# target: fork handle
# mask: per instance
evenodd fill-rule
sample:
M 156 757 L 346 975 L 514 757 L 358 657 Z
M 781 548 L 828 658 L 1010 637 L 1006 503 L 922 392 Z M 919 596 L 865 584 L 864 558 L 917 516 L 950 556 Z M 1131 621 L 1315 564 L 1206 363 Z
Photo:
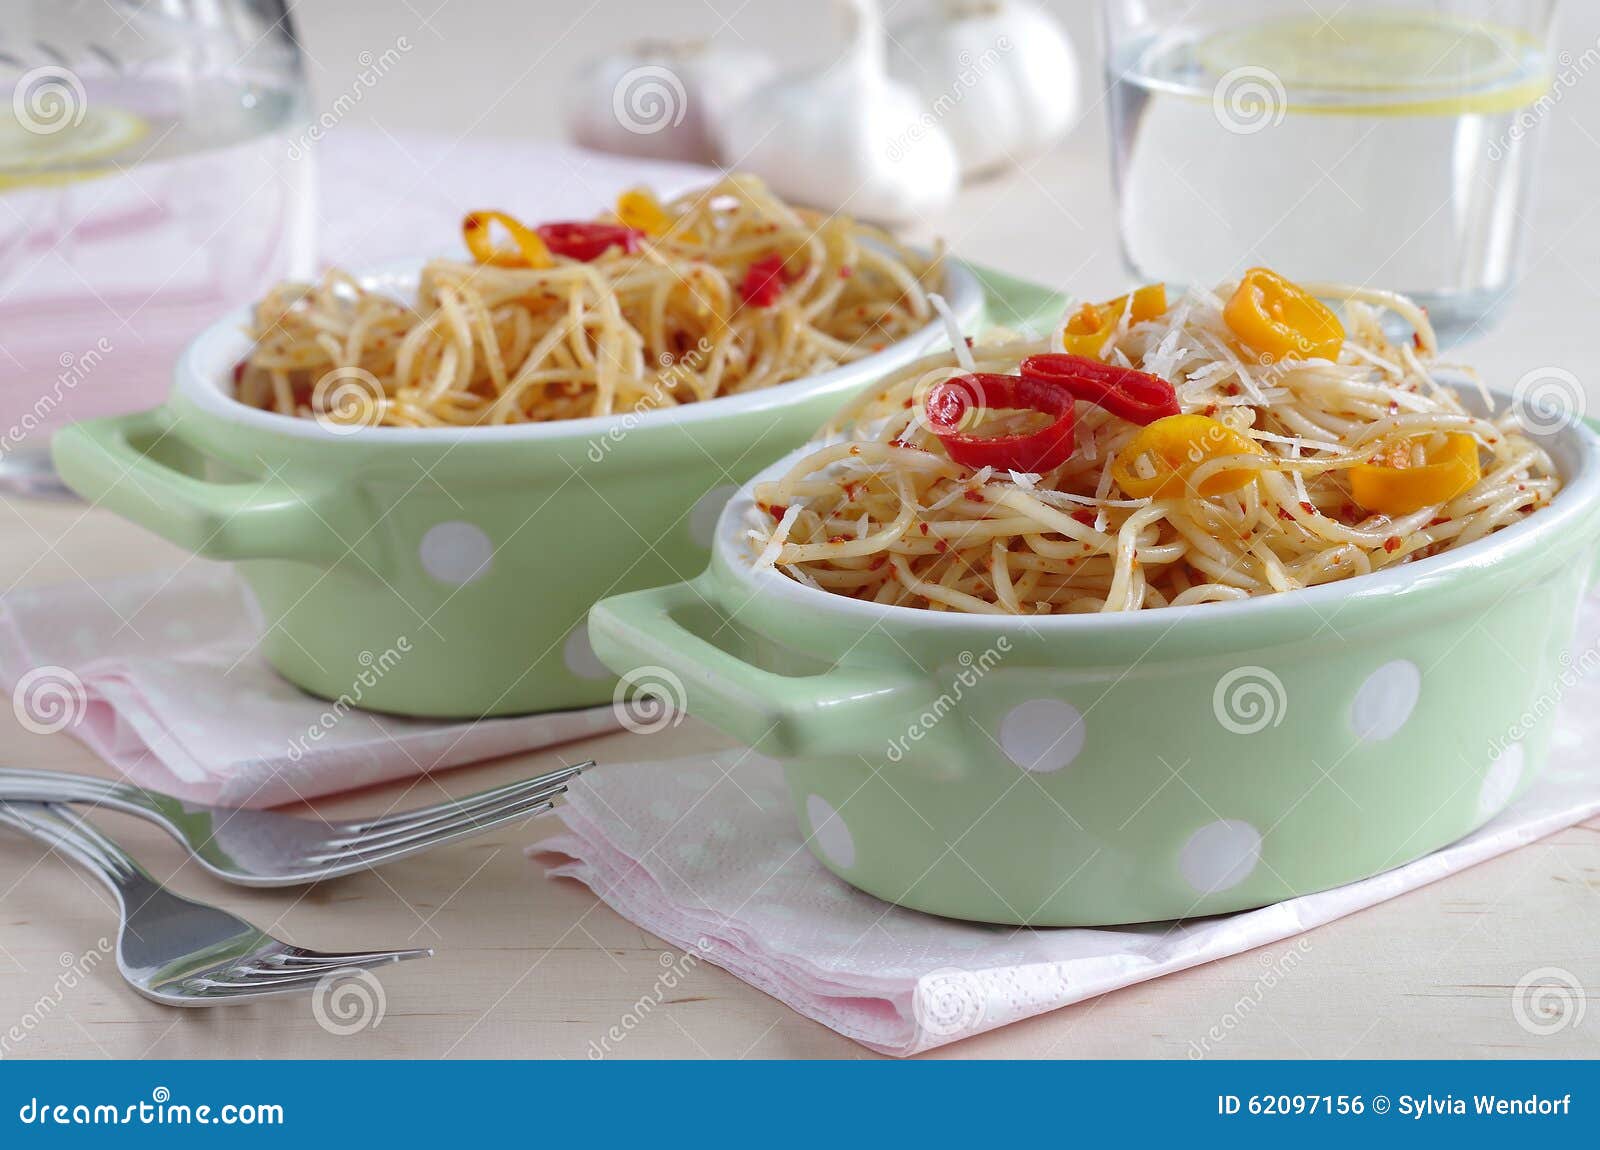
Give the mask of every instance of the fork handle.
M 38 803 L 84 802 L 137 814 L 158 813 L 160 809 L 155 793 L 127 783 L 67 772 L 37 770 L 21 768 L 0 768 L 0 802 L 24 801 Z
M 0 822 L 42 842 L 77 861 L 104 881 L 122 899 L 130 882 L 154 883 L 154 879 L 125 850 L 67 807 L 52 803 L 16 802 L 0 802 Z

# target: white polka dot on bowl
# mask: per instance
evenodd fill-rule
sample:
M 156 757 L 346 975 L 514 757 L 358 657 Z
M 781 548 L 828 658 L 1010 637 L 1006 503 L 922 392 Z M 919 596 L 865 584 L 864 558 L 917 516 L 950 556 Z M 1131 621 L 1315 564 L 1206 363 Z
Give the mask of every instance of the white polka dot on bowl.
M 1191 888 L 1202 894 L 1216 893 L 1236 886 L 1251 874 L 1259 861 L 1262 839 L 1259 831 L 1248 822 L 1232 819 L 1221 819 L 1203 826 L 1194 832 L 1179 852 L 1178 864 L 1181 875 Z
M 850 830 L 833 806 L 819 795 L 813 794 L 806 799 L 806 814 L 810 824 L 813 843 L 826 860 L 839 869 L 848 869 L 854 866 L 856 859 L 856 849 Z
M 424 572 L 438 581 L 454 585 L 463 585 L 476 581 L 487 573 L 492 563 L 494 547 L 488 535 L 479 527 L 463 521 L 450 521 L 435 525 L 424 534 L 419 547 L 419 559 Z
M 1034 699 L 1018 705 L 1007 713 L 1000 724 L 999 743 L 1008 758 L 1025 770 L 1037 773 L 1047 773 L 1063 769 L 1079 755 L 1084 747 L 1086 732 L 1082 713 L 1069 703 L 1054 699 Z
M 1352 731 L 1362 742 L 1376 742 L 1386 740 L 1397 734 L 1410 717 L 1420 697 L 1421 673 L 1415 663 L 1402 659 L 1385 663 L 1371 673 L 1358 690 L 1351 704 L 1349 720 Z
M 1492 817 L 1506 806 L 1521 779 L 1524 767 L 1524 751 L 1521 743 L 1513 743 L 1503 747 L 1491 758 L 1488 770 L 1480 789 L 1477 806 L 1480 817 Z
M 602 680 L 612 677 L 612 672 L 597 658 L 588 636 L 586 624 L 581 624 L 569 634 L 564 646 L 563 655 L 565 664 L 571 672 L 581 678 L 592 680 Z

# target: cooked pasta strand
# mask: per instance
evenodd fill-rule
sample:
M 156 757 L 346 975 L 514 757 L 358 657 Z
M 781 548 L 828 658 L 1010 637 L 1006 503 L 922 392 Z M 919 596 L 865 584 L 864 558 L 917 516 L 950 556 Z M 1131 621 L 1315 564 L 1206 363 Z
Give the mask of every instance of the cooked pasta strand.
M 363 287 L 347 273 L 331 270 L 318 284 L 284 283 L 258 303 L 250 333 L 257 343 L 238 374 L 238 398 L 276 412 L 342 423 L 428 426 L 515 423 L 648 411 L 773 386 L 862 358 L 924 327 L 933 317 L 927 294 L 942 287 L 942 257 L 920 257 L 879 231 L 845 218 L 791 208 L 751 177 L 734 176 L 663 206 L 672 225 L 661 236 L 642 238 L 632 254 L 615 245 L 589 263 L 562 258 L 546 269 L 436 259 L 423 267 L 414 304 Z M 781 256 L 785 288 L 770 306 L 747 303 L 738 290 L 752 262 Z
M 1115 612 L 1238 600 L 1354 577 L 1482 538 L 1549 503 L 1561 486 L 1552 461 L 1509 413 L 1483 418 L 1468 413 L 1455 393 L 1435 382 L 1433 336 L 1416 305 L 1387 293 L 1315 284 L 1317 293 L 1346 300 L 1346 338 L 1336 362 L 1285 359 L 1265 366 L 1245 363 L 1222 315 L 1221 296 L 1193 290 L 1155 319 L 1120 324 L 1101 357 L 1161 375 L 1174 386 L 1182 412 L 1206 415 L 1249 437 L 1262 452 L 1199 461 L 1190 474 L 1190 492 L 1222 472 L 1254 472 L 1245 486 L 1220 495 L 1131 499 L 1113 482 L 1111 462 L 1140 429 L 1097 407 L 1077 403 L 1077 451 L 1054 471 L 1036 475 L 962 467 L 917 416 L 928 388 L 966 371 L 1012 373 L 1025 356 L 1052 350 L 1048 340 L 976 345 L 968 367 L 948 352 L 921 360 L 857 400 L 822 433 L 823 443 L 755 493 L 758 507 L 800 509 L 773 555 L 780 568 L 829 591 L 867 600 L 942 610 L 1009 614 Z M 1447 501 L 1392 517 L 1367 511 L 1352 499 L 1349 469 L 1375 460 L 1421 462 L 1424 442 L 1444 434 L 1472 436 L 1479 448 L 1481 479 Z M 1422 327 L 1415 345 L 1390 343 L 1375 311 L 1385 306 Z M 770 519 L 752 533 L 758 547 L 776 540 Z

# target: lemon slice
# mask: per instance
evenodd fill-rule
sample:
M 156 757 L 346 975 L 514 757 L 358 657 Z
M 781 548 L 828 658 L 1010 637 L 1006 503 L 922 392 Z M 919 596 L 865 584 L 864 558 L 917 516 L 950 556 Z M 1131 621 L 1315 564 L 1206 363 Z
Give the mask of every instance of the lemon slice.
M 1222 76 L 1241 68 L 1266 69 L 1276 76 L 1288 94 L 1288 110 L 1329 114 L 1428 115 L 1492 114 L 1514 111 L 1538 100 L 1549 87 L 1548 61 L 1538 42 L 1520 29 L 1420 12 L 1375 12 L 1337 15 L 1325 21 L 1312 16 L 1283 18 L 1215 32 L 1195 46 L 1196 59 L 1211 73 Z
M 54 185 L 95 178 L 115 169 L 105 161 L 127 150 L 147 134 L 149 125 L 143 118 L 124 109 L 91 105 L 85 109 L 81 121 L 46 131 L 12 116 L 0 120 L 0 190 L 17 187 Z

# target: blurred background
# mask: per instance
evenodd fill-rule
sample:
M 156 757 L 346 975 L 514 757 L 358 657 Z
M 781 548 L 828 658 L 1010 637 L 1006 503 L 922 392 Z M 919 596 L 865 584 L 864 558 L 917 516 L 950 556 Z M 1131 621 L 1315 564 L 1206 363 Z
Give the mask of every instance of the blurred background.
M 633 41 L 707 39 L 756 50 L 795 66 L 829 60 L 838 40 L 838 18 L 829 0 L 545 0 L 533 3 L 501 0 L 301 0 L 292 7 L 309 58 L 325 58 L 310 73 L 320 100 L 331 99 L 352 79 L 360 52 L 379 49 L 408 28 L 416 47 L 406 65 L 425 75 L 451 75 L 448 82 L 389 85 L 372 92 L 355 120 L 455 134 L 467 129 L 506 136 L 545 137 L 561 134 L 563 100 L 581 63 Z M 1042 4 L 1085 50 L 1094 47 L 1097 19 L 1095 0 L 1045 0 Z M 890 26 L 935 5 L 927 0 L 897 0 L 881 5 Z
M 283 276 L 458 252 L 460 213 L 487 206 L 534 218 L 592 215 L 641 178 L 670 193 L 706 179 L 715 159 L 762 174 L 790 199 L 878 220 L 919 242 L 941 237 L 960 257 L 1095 300 L 1142 280 L 1212 283 L 1264 262 L 1300 279 L 1350 281 L 1417 294 L 1445 335 L 1503 391 L 1538 386 L 1564 408 L 1588 409 L 1596 386 L 1586 330 L 1600 302 L 1600 5 L 1546 0 L 832 0 L 592 0 L 530 4 L 509 0 L 0 0 L 0 78 L 11 91 L 11 119 L 0 112 L 0 483 L 26 490 L 49 430 L 67 420 L 148 405 L 162 396 L 173 355 L 190 334 Z M 574 141 L 631 156 L 573 151 Z
M 389 130 L 552 139 L 561 137 L 576 78 L 585 62 L 619 51 L 628 41 L 706 39 L 731 49 L 763 53 L 785 69 L 830 63 L 840 48 L 838 4 L 753 0 L 680 0 L 523 5 L 485 0 L 303 3 L 294 7 L 319 108 L 326 108 L 351 86 L 362 52 L 380 51 L 401 33 L 415 44 L 391 80 L 374 86 L 343 120 Z M 1326 41 L 1342 38 L 1329 27 L 1394 5 L 1297 1 L 1289 3 L 1097 3 L 1090 0 L 1037 0 L 1066 35 L 1077 58 L 1077 98 L 1069 134 L 1056 145 L 967 185 L 957 205 L 925 215 L 911 230 L 939 231 L 964 253 L 980 259 L 999 253 L 1011 271 L 1092 296 L 1127 284 L 1117 245 L 1108 117 L 1116 94 L 1107 80 L 1104 12 L 1112 10 L 1115 24 L 1143 18 L 1151 26 L 1277 19 L 1296 13 Z M 1451 178 L 1452 152 L 1412 148 L 1413 139 L 1398 139 L 1392 148 L 1342 153 L 1388 113 L 1379 107 L 1373 117 L 1355 116 L 1347 135 L 1328 138 L 1309 118 L 1272 119 L 1270 131 L 1241 133 L 1242 141 L 1275 155 L 1276 169 L 1240 174 L 1235 197 L 1248 198 L 1250 181 L 1282 184 L 1299 218 L 1341 213 L 1340 224 L 1378 224 L 1408 193 Z M 1600 78 L 1589 78 L 1600 28 L 1600 5 L 1438 0 L 1406 6 L 1454 21 L 1532 27 L 1557 10 L 1548 59 L 1531 67 L 1575 73 L 1539 119 L 1536 147 L 1550 163 L 1600 173 Z M 940 69 L 906 28 L 916 29 L 945 5 L 943 0 L 893 0 L 882 5 L 891 71 L 912 76 Z M 1373 70 L 1422 70 L 1459 81 L 1475 62 L 1444 58 L 1451 38 L 1411 42 L 1377 28 L 1372 33 L 1392 54 L 1370 60 Z M 1592 267 L 1600 221 L 1581 208 L 1538 238 L 1562 240 L 1546 257 Z M 1530 172 L 1496 209 L 1505 220 L 1539 219 L 1549 198 L 1564 212 L 1565 182 L 1543 182 Z M 1182 155 L 1182 128 L 1168 137 L 1164 179 L 1196 200 L 1215 199 L 1203 181 L 1204 155 Z M 1202 215 L 1181 219 L 1196 246 L 1233 242 L 1229 234 L 1200 208 Z M 1275 63 L 1272 44 L 1240 45 L 1227 64 Z M 1466 104 L 1473 111 L 1512 112 L 1526 103 L 1509 90 L 1504 106 Z M 1489 146 L 1452 122 L 1450 144 Z M 1231 96 L 1250 114 L 1247 83 Z M 953 6 L 971 11 L 1005 7 L 979 2 Z M 1421 284 L 1392 282 L 1385 286 L 1415 291 Z M 957 87 L 953 74 L 930 85 Z M 1353 52 L 1373 51 L 1376 45 L 1344 45 Z M 1536 237 L 1529 263 L 1541 258 Z
M 1404 6 L 1451 25 L 1452 35 L 1426 36 L 1374 22 L 1395 5 L 1297 0 L 1287 3 L 1040 0 L 1037 6 L 1064 32 L 1077 63 L 1070 126 L 1062 139 L 965 183 L 955 200 L 910 222 L 906 230 L 920 240 L 941 234 L 958 254 L 1092 299 L 1115 295 L 1130 283 L 1129 253 L 1149 278 L 1221 277 L 1259 259 L 1305 277 L 1354 280 L 1416 293 L 1456 276 L 1461 314 L 1428 299 L 1434 318 L 1506 392 L 1531 371 L 1544 374 L 1532 384 L 1559 405 L 1590 409 L 1600 393 L 1582 332 L 1600 302 L 1600 217 L 1588 189 L 1600 185 L 1600 4 L 1512 0 L 1426 0 Z M 528 5 L 487 0 L 354 0 L 295 7 L 319 109 L 349 90 L 357 60 L 404 33 L 415 45 L 391 80 L 374 86 L 345 120 L 386 131 L 560 139 L 583 65 L 638 40 L 706 40 L 729 49 L 765 54 L 784 69 L 826 65 L 840 52 L 839 4 L 768 0 L 624 0 Z M 1289 44 L 1239 44 L 1201 76 L 1199 110 L 1189 118 L 1144 104 L 1138 91 L 1121 101 L 1122 203 L 1114 185 L 1111 113 L 1135 42 L 1195 26 L 1251 26 L 1299 20 Z M 1410 109 L 1368 94 L 1370 116 L 1282 116 L 1282 106 L 1302 96 L 1271 86 L 1291 71 L 1315 72 L 1303 58 L 1330 44 L 1356 60 L 1359 76 L 1318 76 L 1326 90 L 1416 83 Z M 890 70 L 934 93 L 961 88 L 952 68 L 916 34 L 945 11 L 986 12 L 1005 5 L 891 0 L 882 5 Z M 1528 31 L 1544 55 L 1503 70 L 1505 51 L 1452 32 L 1481 24 Z M 1146 155 L 1129 155 L 1135 122 L 1142 118 Z M 1518 156 L 1496 142 L 1529 128 Z M 956 47 L 981 60 L 990 35 Z M 1219 132 L 1213 111 L 1241 118 Z M 1283 219 L 1262 245 L 1262 219 Z M 1469 115 L 1440 115 L 1454 98 Z M 1274 69 L 1262 83 L 1251 64 Z M 1208 94 L 1230 102 L 1209 108 Z M 1405 258 L 1385 258 L 1403 243 Z

